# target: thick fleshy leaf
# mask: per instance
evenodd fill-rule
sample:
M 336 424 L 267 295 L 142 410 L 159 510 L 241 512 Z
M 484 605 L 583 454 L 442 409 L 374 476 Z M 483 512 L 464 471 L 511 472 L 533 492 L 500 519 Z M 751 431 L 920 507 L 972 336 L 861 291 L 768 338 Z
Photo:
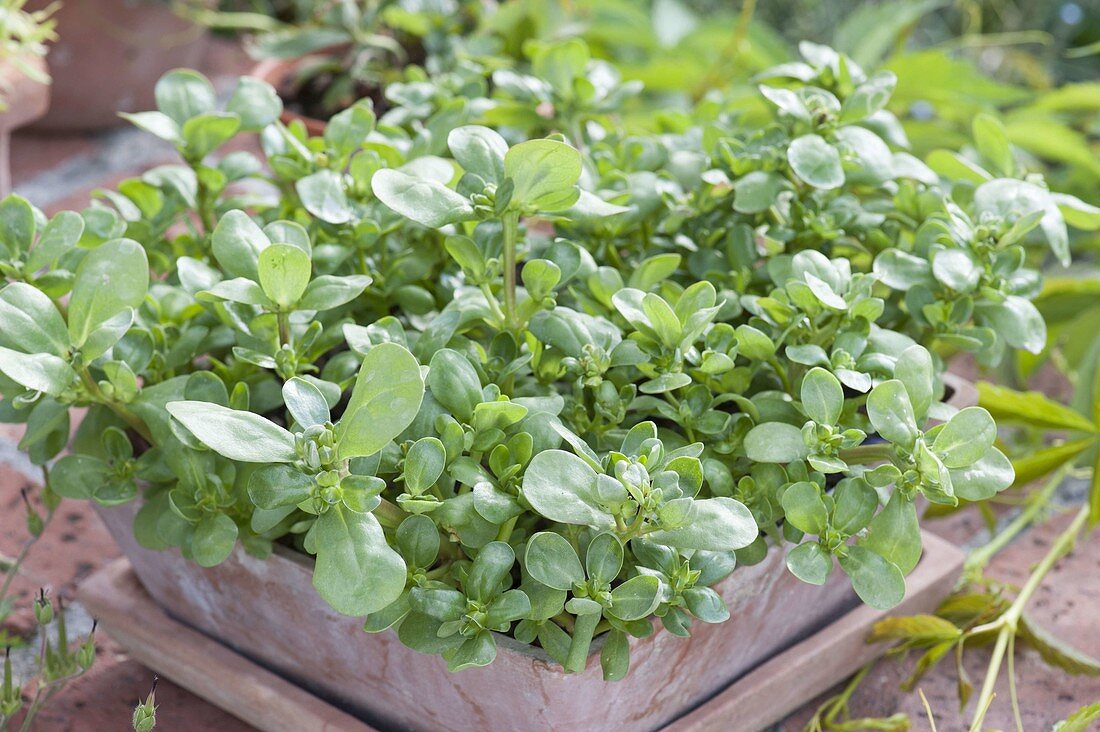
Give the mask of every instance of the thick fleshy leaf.
M 396 600 L 406 588 L 406 566 L 400 555 L 389 546 L 381 527 L 373 514 L 348 511 L 336 504 L 319 517 L 311 532 L 317 552 L 313 583 L 319 594 L 336 610 L 344 615 L 361 616 L 381 610 Z
M 166 404 L 167 411 L 194 435 L 201 442 L 214 451 L 232 460 L 261 463 L 274 462 L 293 462 L 297 457 L 294 438 L 290 432 L 261 416 L 247 411 L 232 409 L 208 402 L 194 401 L 176 401 Z
M 394 343 L 382 343 L 369 350 L 361 366 L 347 407 L 337 426 L 338 454 L 340 458 L 347 458 L 373 455 L 402 433 L 416 417 L 424 394 L 424 384 L 418 362 L 408 350 Z

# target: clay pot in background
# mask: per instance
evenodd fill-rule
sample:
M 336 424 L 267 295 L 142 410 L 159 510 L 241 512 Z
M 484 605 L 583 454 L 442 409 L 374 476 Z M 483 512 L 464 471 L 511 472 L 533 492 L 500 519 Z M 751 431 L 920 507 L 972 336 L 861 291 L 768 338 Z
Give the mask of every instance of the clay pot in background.
M 282 96 L 296 70 L 298 64 L 302 63 L 303 59 L 269 59 L 259 62 L 249 74 L 266 82 L 276 89 Z M 281 119 L 285 125 L 297 120 L 301 121 L 305 126 L 310 136 L 321 136 L 324 132 L 326 121 L 298 114 L 284 109 Z
M 10 164 L 10 138 L 13 131 L 41 117 L 49 107 L 51 87 L 47 84 L 28 78 L 25 73 L 9 61 L 0 62 L 0 94 L 3 94 L 6 110 L 0 112 L 0 198 L 11 192 Z M 26 59 L 25 63 L 39 69 L 43 74 L 46 70 L 46 62 L 37 56 Z
M 48 61 L 53 80 L 52 103 L 48 112 L 35 128 L 47 130 L 85 130 L 105 128 L 121 124 L 117 111 L 132 112 L 154 109 L 154 84 L 164 73 L 172 68 L 197 66 L 209 44 L 206 30 L 175 15 L 168 4 L 159 0 L 66 0 L 56 14 L 58 40 L 51 45 Z M 53 0 L 30 0 L 28 9 L 37 10 L 50 4 Z

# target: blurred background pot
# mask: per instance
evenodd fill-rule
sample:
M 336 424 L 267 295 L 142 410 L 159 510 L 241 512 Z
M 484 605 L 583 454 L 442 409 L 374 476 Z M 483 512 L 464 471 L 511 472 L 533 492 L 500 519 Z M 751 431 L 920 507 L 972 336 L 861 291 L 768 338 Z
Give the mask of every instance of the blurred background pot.
M 0 107 L 0 196 L 6 196 L 11 190 L 10 165 L 10 138 L 13 131 L 41 117 L 49 107 L 51 86 L 40 79 L 45 78 L 46 68 L 45 61 L 38 57 L 29 56 L 20 60 L 20 64 L 30 68 L 39 79 L 34 79 L 27 75 L 26 70 L 11 60 L 0 61 L 0 95 L 3 103 Z
M 156 0 L 66 0 L 56 15 L 58 40 L 51 45 L 48 62 L 54 81 L 52 101 L 49 111 L 36 125 L 37 130 L 89 130 L 110 127 L 121 124 L 116 112 L 133 112 L 155 108 L 154 83 L 168 70 L 179 67 L 193 67 L 199 64 L 208 46 L 208 36 L 205 29 L 177 16 L 167 3 Z M 32 9 L 46 8 L 53 0 L 31 0 L 27 6 Z

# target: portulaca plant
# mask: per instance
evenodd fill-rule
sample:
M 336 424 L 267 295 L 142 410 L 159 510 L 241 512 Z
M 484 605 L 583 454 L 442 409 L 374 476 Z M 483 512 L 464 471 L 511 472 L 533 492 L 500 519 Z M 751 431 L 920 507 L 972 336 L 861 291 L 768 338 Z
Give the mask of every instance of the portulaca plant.
M 498 633 L 540 646 L 569 672 L 583 669 L 594 637 L 607 634 L 600 655 L 606 679 L 623 678 L 629 669 L 629 638 L 652 634 L 655 619 L 677 636 L 729 617 L 718 583 L 779 550 L 795 577 L 819 585 L 840 570 L 867 604 L 889 609 L 905 596 L 904 576 L 921 560 L 918 504 L 985 500 L 1013 483 L 1013 468 L 994 444 L 997 428 L 986 410 L 945 405 L 942 356 L 955 347 L 994 359 L 1010 347 L 1041 348 L 1044 327 L 1028 300 L 1039 279 L 1025 267 L 1025 240 L 1064 252 L 1065 227 L 1055 198 L 1036 180 L 951 178 L 903 152 L 882 109 L 893 82 L 820 50 L 821 64 L 772 74 L 760 94 L 776 109 L 772 122 L 743 124 L 708 101 L 676 132 L 632 136 L 612 127 L 613 109 L 542 138 L 509 116 L 508 138 L 465 117 L 503 102 L 468 99 L 454 124 L 412 116 L 379 122 L 366 101 L 336 115 L 317 139 L 278 122 L 281 105 L 270 87 L 245 78 L 222 111 L 208 81 L 193 72 L 173 71 L 157 85 L 158 109 L 130 119 L 178 148 L 183 162 L 125 181 L 83 212 L 46 216 L 16 196 L 0 203 L 0 418 L 27 424 L 22 446 L 47 472 L 50 491 L 110 506 L 139 500 L 134 534 L 149 549 L 175 549 L 204 567 L 224 562 L 237 547 L 262 558 L 277 542 L 316 557 L 312 584 L 331 606 L 459 669 L 493 662 Z M 574 53 L 545 54 L 542 69 L 555 79 L 580 78 Z M 239 134 L 258 134 L 264 155 L 221 151 Z

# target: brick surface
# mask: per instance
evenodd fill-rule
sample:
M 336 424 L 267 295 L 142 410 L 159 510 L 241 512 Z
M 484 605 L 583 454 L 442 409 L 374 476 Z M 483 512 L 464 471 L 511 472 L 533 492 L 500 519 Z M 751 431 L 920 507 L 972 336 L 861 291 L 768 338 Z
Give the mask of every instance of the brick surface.
M 1028 613 L 1037 623 L 1082 652 L 1100 658 L 1100 625 L 1095 618 L 1100 602 L 1100 536 L 1093 536 L 1091 541 L 1082 541 L 1074 552 L 1056 565 L 1032 600 Z M 1033 649 L 1019 648 L 1014 662 L 1024 730 L 1047 730 L 1080 707 L 1100 700 L 1100 678 L 1071 676 L 1044 663 Z M 899 686 L 912 670 L 913 658 L 905 662 L 889 659 L 879 661 L 853 696 L 850 709 L 855 717 L 888 716 L 898 711 L 908 714 L 915 730 L 929 729 L 919 695 L 900 691 Z M 1017 584 L 1024 582 L 1034 564 L 1044 556 L 1053 540 L 1073 517 L 1067 512 L 1032 530 L 995 558 L 987 574 L 1001 581 Z M 950 657 L 924 678 L 919 686 L 928 698 L 940 732 L 967 730 L 972 710 L 959 714 L 954 664 Z M 990 729 L 1014 729 L 1005 665 L 985 726 Z M 967 650 L 965 668 L 973 685 L 980 686 L 989 663 L 989 648 L 975 648 Z M 824 698 L 807 705 L 778 728 L 778 732 L 798 732 Z

